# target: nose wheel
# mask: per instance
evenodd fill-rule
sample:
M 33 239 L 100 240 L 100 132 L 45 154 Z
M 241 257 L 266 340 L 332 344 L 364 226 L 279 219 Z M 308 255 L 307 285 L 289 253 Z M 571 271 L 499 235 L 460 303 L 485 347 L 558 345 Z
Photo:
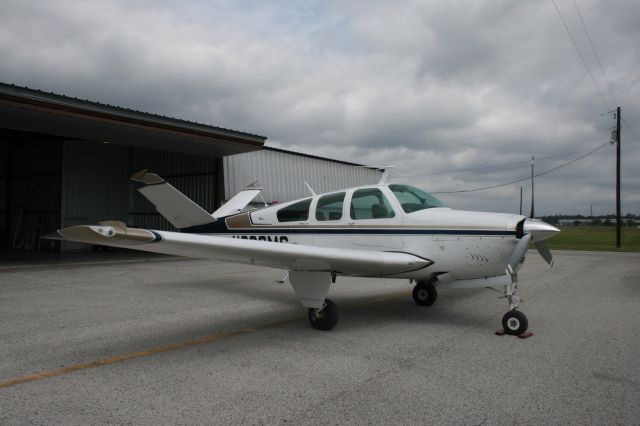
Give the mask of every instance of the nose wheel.
M 525 314 L 520 311 L 513 309 L 505 314 L 502 319 L 502 324 L 504 332 L 511 335 L 521 335 L 527 331 L 528 325 L 528 320 Z

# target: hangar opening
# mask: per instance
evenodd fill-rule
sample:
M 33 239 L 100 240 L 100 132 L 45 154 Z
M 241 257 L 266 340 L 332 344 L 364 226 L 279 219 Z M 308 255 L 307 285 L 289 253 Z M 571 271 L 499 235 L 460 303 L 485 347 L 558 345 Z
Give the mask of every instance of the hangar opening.
M 224 197 L 222 169 L 222 157 L 261 149 L 266 138 L 262 136 L 131 110 L 0 83 L 0 241 L 4 247 L 21 250 L 66 251 L 80 246 L 39 238 L 62 227 L 91 223 L 110 218 L 132 225 L 160 229 L 171 229 L 171 225 L 158 214 L 150 203 L 135 194 L 135 186 L 128 178 L 139 169 L 148 168 L 170 180 L 172 184 L 206 209 L 213 211 Z
M 24 251 L 67 251 L 88 250 L 85 245 L 39 238 L 60 228 L 82 224 L 95 224 L 104 220 L 119 220 L 133 227 L 174 230 L 149 201 L 137 193 L 138 184 L 129 179 L 138 170 L 147 169 L 161 176 L 207 211 L 213 211 L 251 182 L 259 180 L 264 186 L 263 198 L 267 203 L 290 200 L 308 195 L 305 180 L 318 192 L 326 192 L 350 186 L 377 183 L 381 171 L 354 163 L 263 146 L 267 137 L 158 115 L 0 83 L 0 247 Z

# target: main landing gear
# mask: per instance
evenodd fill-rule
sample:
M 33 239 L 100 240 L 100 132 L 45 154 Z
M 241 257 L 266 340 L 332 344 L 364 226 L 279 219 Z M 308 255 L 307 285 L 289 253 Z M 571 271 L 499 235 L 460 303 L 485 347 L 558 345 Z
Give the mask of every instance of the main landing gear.
M 422 306 L 430 306 L 434 304 L 437 299 L 437 291 L 433 281 L 418 281 L 414 287 L 412 294 L 413 299 L 416 304 Z
M 337 306 L 333 301 L 327 298 L 321 308 L 308 308 L 308 318 L 311 325 L 315 329 L 328 331 L 334 328 L 338 321 Z

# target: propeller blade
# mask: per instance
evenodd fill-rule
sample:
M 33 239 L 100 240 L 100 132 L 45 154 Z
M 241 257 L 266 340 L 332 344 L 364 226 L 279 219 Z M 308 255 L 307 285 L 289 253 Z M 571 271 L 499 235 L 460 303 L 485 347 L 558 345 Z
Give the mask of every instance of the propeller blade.
M 532 237 L 531 234 L 525 234 L 520 240 L 516 246 L 512 254 L 509 262 L 508 269 L 509 274 L 513 275 L 517 270 L 520 264 L 522 263 Z
M 546 244 L 542 241 L 535 242 L 535 244 L 537 250 L 539 253 L 550 266 L 552 268 L 554 264 L 554 260 L 552 255 Z

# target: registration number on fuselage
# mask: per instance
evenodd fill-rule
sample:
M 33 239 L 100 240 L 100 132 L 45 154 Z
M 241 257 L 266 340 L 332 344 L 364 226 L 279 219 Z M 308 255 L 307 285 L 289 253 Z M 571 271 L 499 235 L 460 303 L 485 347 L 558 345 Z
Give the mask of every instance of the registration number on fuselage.
M 281 236 L 249 235 L 233 235 L 232 238 L 241 239 L 264 241 L 274 242 L 287 243 L 289 241 L 287 236 Z

